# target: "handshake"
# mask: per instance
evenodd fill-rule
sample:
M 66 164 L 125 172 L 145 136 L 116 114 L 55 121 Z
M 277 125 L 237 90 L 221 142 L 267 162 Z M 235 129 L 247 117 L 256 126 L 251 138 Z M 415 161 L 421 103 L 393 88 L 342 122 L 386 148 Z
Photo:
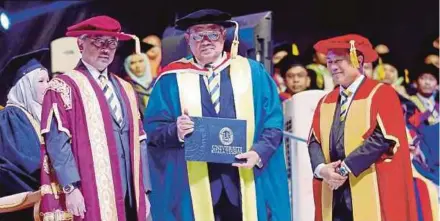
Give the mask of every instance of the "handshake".
M 347 169 L 339 159 L 338 161 L 323 165 L 323 166 L 318 172 L 320 177 L 322 177 L 325 183 L 329 185 L 330 189 L 335 190 L 337 189 L 344 184 L 348 177 L 348 171 Z

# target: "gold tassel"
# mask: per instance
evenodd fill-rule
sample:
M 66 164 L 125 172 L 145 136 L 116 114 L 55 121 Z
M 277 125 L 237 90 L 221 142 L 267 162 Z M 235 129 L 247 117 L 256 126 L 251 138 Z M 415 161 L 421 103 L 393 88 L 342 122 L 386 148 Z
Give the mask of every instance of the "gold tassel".
M 300 54 L 299 51 L 298 47 L 294 42 L 292 45 L 292 55 L 298 56 Z
M 239 44 L 238 35 L 239 26 L 237 22 L 235 21 L 229 21 L 235 24 L 234 39 L 232 42 L 231 48 L 230 51 L 231 59 L 235 59 L 237 57 L 238 53 L 238 48 Z
M 381 81 L 385 78 L 385 72 L 383 62 L 381 58 L 379 58 L 378 71 L 378 77 L 377 75 L 378 79 L 376 80 Z
M 356 52 L 355 43 L 355 41 L 354 40 L 350 40 L 350 60 L 353 66 L 353 67 L 358 68 L 360 67 Z
M 408 84 L 410 83 L 409 74 L 409 73 L 408 69 L 404 69 L 405 79 L 405 83 Z
M 238 53 L 238 49 L 239 41 L 237 40 L 233 40 L 231 47 L 231 58 L 234 59 L 235 59 Z

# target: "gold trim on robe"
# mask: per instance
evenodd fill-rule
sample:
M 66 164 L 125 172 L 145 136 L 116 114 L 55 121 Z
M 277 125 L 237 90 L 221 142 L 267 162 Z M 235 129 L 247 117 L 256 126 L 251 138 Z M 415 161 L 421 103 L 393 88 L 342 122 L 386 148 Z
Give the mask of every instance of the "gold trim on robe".
M 231 70 L 231 82 L 233 90 L 237 119 L 242 119 L 247 121 L 247 150 L 249 150 L 253 144 L 255 125 L 252 78 L 250 65 L 247 59 L 239 56 L 230 60 Z M 195 219 L 197 221 L 214 221 L 213 205 L 212 203 L 207 163 L 201 162 L 195 162 L 187 161 L 187 167 L 191 196 Z M 182 110 L 187 109 L 190 116 L 202 116 L 202 109 L 200 89 L 199 72 L 188 70 L 175 70 L 168 73 L 176 73 L 179 92 L 180 102 Z M 257 215 L 256 194 L 253 170 L 249 169 L 239 168 L 240 180 L 243 220 L 246 221 L 254 221 L 258 220 Z M 228 68 L 226 64 L 223 68 Z
M 80 99 L 82 100 L 84 108 L 85 118 L 88 128 L 87 128 L 93 161 L 93 165 L 95 173 L 95 177 L 97 186 L 97 191 L 100 208 L 101 219 L 108 221 L 118 220 L 115 198 L 115 191 L 112 174 L 112 169 L 110 163 L 110 157 L 104 123 L 102 112 L 99 103 L 99 101 L 91 84 L 86 76 L 78 71 L 72 70 L 71 72 L 63 74 L 72 79 L 79 88 Z
M 376 168 L 374 163 L 373 165 L 357 177 L 349 173 L 349 179 L 351 190 L 353 213 L 354 220 L 381 220 L 380 201 L 377 182 Z M 377 90 L 382 84 L 378 84 L 370 93 L 368 97 L 364 99 L 353 100 L 347 113 L 344 131 L 344 139 L 345 155 L 347 156 L 359 146 L 364 141 L 363 136 L 370 128 L 370 108 L 373 97 Z M 320 135 L 322 148 L 326 162 L 330 162 L 330 135 L 336 107 L 336 102 L 325 103 L 326 96 L 321 104 L 320 113 Z M 322 185 L 322 215 L 324 221 L 332 221 L 333 191 L 326 185 Z

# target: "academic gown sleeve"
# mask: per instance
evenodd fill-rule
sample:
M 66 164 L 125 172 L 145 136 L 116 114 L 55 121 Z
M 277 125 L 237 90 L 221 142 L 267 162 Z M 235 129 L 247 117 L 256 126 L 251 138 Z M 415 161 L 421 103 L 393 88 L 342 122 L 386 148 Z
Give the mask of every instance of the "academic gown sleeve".
M 322 101 L 323 103 L 323 98 L 321 98 L 315 110 L 309 136 L 308 143 L 308 150 L 311 162 L 312 170 L 313 171 L 315 171 L 318 165 L 323 164 L 325 164 L 325 158 L 322 149 L 320 135 L 320 108 Z
M 0 156 L 3 157 L 8 161 L 14 164 L 24 172 L 28 174 L 38 174 L 37 170 L 39 170 L 40 152 L 40 143 L 36 131 L 23 111 L 16 107 L 9 106 L 0 112 Z
M 71 148 L 70 140 L 69 136 L 65 133 L 58 130 L 57 125 L 57 120 L 53 117 L 50 131 L 45 134 L 45 138 L 47 151 L 52 163 L 52 165 L 57 175 L 58 180 L 61 185 L 64 186 L 80 181 L 80 178 L 77 165 L 76 165 Z
M 312 171 L 315 171 L 318 165 L 319 165 L 326 162 L 325 161 L 324 154 L 323 155 L 321 144 L 319 143 L 314 135 L 313 134 L 310 138 L 308 148 L 309 153 L 311 161 Z
M 148 157 L 147 147 L 146 140 L 142 140 L 140 145 L 141 149 L 142 161 L 142 171 L 143 181 L 145 193 L 147 193 L 147 194 L 152 191 L 151 185 L 149 168 Z
M 253 145 L 252 150 L 253 150 L 258 153 L 262 161 L 263 166 L 264 166 L 266 162 L 270 159 L 270 157 L 279 145 L 280 145 L 282 138 L 283 135 L 281 130 L 274 128 L 265 128 L 261 136 L 257 142 Z
M 257 76 L 262 78 L 261 82 L 263 89 L 265 87 L 262 99 L 262 105 L 264 110 L 262 115 L 263 119 L 263 130 L 260 136 L 254 144 L 253 143 L 252 149 L 260 156 L 263 167 L 267 164 L 273 154 L 281 144 L 283 136 L 282 127 L 283 123 L 283 119 L 282 106 L 279 97 L 275 82 L 273 80 L 267 72 L 262 64 L 258 64 L 258 65 L 255 71 L 261 72 L 257 75 L 253 75 L 254 77 Z
M 383 156 L 391 160 L 394 154 L 400 148 L 407 148 L 407 139 L 404 118 L 400 102 L 396 92 L 390 85 L 383 85 L 378 90 L 372 99 L 370 118 L 370 129 L 364 136 L 365 141 L 343 160 L 354 176 L 358 176 Z
M 377 126 L 372 134 L 358 147 L 345 158 L 344 161 L 347 166 L 353 174 L 353 175 L 358 176 L 367 169 L 380 158 L 382 154 L 387 153 L 390 149 L 390 147 L 394 146 L 395 142 L 391 140 L 386 139 L 383 134 L 379 126 Z
M 71 148 L 71 132 L 73 123 L 71 114 L 75 112 L 74 101 L 72 93 L 72 89 L 68 83 L 66 83 L 68 79 L 62 76 L 53 79 L 49 82 L 49 86 L 45 94 L 42 107 L 41 130 L 42 135 L 45 141 L 44 150 L 45 154 L 47 154 L 50 160 L 50 166 L 54 169 L 58 183 L 63 186 L 80 181 L 79 171 Z
M 177 88 L 169 81 L 173 81 L 177 86 L 177 82 L 173 74 L 161 77 L 154 87 L 145 112 L 144 125 L 148 135 L 148 145 L 153 147 L 170 148 L 182 147 L 183 143 L 179 141 L 177 133 L 177 127 L 176 123 L 177 117 L 175 113 L 180 113 L 181 111 L 177 109 L 180 103 Z
M 39 167 L 40 153 L 40 143 L 35 130 L 24 113 L 19 108 L 8 106 L 0 112 L 0 197 L 7 195 L 28 191 L 36 190 L 39 188 L 40 180 L 39 175 L 40 171 Z

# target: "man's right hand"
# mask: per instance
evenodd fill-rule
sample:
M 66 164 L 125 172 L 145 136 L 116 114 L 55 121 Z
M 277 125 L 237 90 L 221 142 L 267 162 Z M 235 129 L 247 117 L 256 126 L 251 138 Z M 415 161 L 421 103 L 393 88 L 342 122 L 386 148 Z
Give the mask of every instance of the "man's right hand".
M 344 177 L 339 174 L 336 172 L 336 168 L 340 166 L 341 162 L 340 160 L 338 161 L 327 164 L 323 167 L 320 169 L 319 174 L 330 187 L 333 190 L 335 190 L 344 184 L 344 183 L 347 179 L 347 177 Z
M 86 211 L 83 195 L 82 194 L 78 188 L 75 188 L 71 193 L 67 194 L 66 195 L 66 203 L 67 211 L 75 216 L 80 216 L 83 220 L 84 218 L 84 214 Z
M 177 119 L 177 129 L 178 137 L 180 141 L 183 141 L 186 135 L 192 133 L 194 130 L 194 123 L 188 115 L 188 113 L 187 109 L 184 109 L 184 113 L 180 116 Z

